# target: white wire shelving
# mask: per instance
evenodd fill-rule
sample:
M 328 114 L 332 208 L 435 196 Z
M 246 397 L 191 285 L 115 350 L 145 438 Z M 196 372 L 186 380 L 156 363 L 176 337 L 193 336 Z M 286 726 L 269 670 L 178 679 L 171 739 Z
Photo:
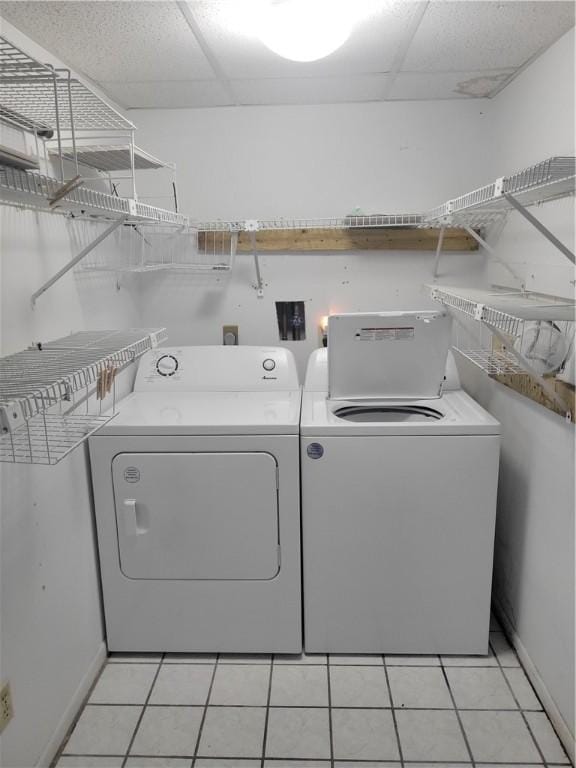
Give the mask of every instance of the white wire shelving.
M 492 377 L 527 373 L 540 385 L 552 402 L 565 411 L 567 403 L 559 397 L 547 374 L 558 372 L 568 358 L 573 341 L 576 316 L 576 304 L 575 300 L 526 291 L 513 291 L 509 289 L 479 290 L 436 285 L 427 285 L 430 296 L 455 313 L 456 325 L 455 350 Z M 571 420 L 575 414 L 569 413 Z
M 82 264 L 81 269 L 87 272 L 144 273 L 164 271 L 177 271 L 192 274 L 217 274 L 232 271 L 236 254 L 238 237 L 237 232 L 203 232 L 200 238 L 198 231 L 193 227 L 170 228 L 160 225 L 143 222 L 122 227 L 120 247 L 114 251 L 95 250 Z
M 116 401 L 116 374 L 143 354 L 166 339 L 165 329 L 131 329 L 123 331 L 112 330 L 77 333 L 0 359 L 0 462 L 53 465 L 58 462 L 114 416 Z
M 63 146 L 62 153 L 65 160 L 73 163 L 77 157 L 78 164 L 109 173 L 120 171 L 131 171 L 133 161 L 134 170 L 153 170 L 172 167 L 171 165 L 157 158 L 135 145 L 131 148 L 130 144 L 90 144 L 85 146 L 77 143 L 75 158 L 73 146 Z M 133 150 L 133 159 L 130 155 Z
M 194 226 L 200 231 L 206 232 L 213 231 L 248 231 L 300 230 L 317 229 L 355 229 L 401 227 L 418 227 L 427 226 L 423 214 L 403 213 L 405 214 L 380 214 L 322 218 L 284 218 L 268 219 L 194 221 Z
M 491 223 L 497 215 L 501 216 L 515 208 L 508 196 L 513 195 L 517 202 L 525 206 L 537 204 L 574 194 L 576 175 L 576 158 L 561 156 L 550 158 L 512 175 L 507 177 L 502 177 L 490 184 L 454 199 L 450 200 L 425 214 L 426 222 L 440 224 L 447 222 L 454 225 L 463 224 L 478 226 Z

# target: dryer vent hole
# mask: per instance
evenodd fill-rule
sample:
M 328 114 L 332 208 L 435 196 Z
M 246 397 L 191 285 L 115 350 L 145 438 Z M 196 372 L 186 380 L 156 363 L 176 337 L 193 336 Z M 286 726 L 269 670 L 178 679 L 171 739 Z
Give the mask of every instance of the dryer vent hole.
M 305 305 L 303 301 L 281 301 L 275 303 L 277 318 L 279 335 L 280 341 L 298 341 L 305 340 L 306 336 L 305 321 Z

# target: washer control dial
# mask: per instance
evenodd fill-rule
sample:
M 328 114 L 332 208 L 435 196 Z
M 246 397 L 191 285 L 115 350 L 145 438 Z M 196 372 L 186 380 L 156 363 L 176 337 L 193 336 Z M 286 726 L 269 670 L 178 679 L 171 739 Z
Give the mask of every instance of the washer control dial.
M 159 358 L 156 363 L 156 369 L 159 375 L 167 377 L 172 376 L 177 372 L 179 366 L 178 361 L 173 355 L 166 354 Z
M 274 370 L 276 366 L 276 361 L 270 358 L 268 358 L 263 361 L 262 365 L 264 369 L 265 370 L 269 372 Z

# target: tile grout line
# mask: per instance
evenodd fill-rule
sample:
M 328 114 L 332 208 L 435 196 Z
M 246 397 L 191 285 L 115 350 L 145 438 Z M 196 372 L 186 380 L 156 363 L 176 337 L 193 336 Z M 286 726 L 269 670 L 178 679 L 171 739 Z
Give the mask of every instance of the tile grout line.
M 197 758 L 203 728 L 206 718 L 211 694 L 221 654 L 217 653 L 213 668 L 208 691 L 202 714 L 197 737 L 191 763 L 190 768 L 194 768 Z
M 260 764 L 260 768 L 264 768 L 266 752 L 268 727 L 269 719 L 272 683 L 274 663 L 274 658 L 275 654 L 271 654 L 269 669 L 269 676 L 267 697 L 264 727 L 262 749 Z
M 400 761 L 400 765 L 404 768 L 405 763 L 404 759 L 403 752 L 395 710 L 393 702 L 392 693 L 386 660 L 386 657 L 383 653 L 382 659 L 387 687 L 390 702 L 390 706 L 397 743 Z
M 165 654 L 161 654 L 153 680 L 145 700 L 143 704 L 142 709 L 133 732 L 127 748 L 126 753 L 121 764 L 121 768 L 125 768 L 129 755 L 145 713 L 150 698 L 160 672 Z
M 330 654 L 326 652 L 326 664 L 327 684 L 328 706 L 329 741 L 330 757 L 330 768 L 334 768 L 335 761 L 334 752 L 333 727 L 332 716 L 332 704 L 331 685 L 330 662 Z
M 490 637 L 489 638 L 489 645 L 496 659 L 498 667 L 515 702 L 518 706 L 523 721 L 529 732 L 537 751 L 541 758 L 544 765 L 547 766 L 548 764 L 541 748 L 523 711 L 519 706 L 519 702 L 511 685 L 504 671 Z M 514 649 L 510 646 L 514 654 L 516 655 Z M 521 664 L 520 667 L 522 669 Z
M 460 713 L 457 707 L 455 698 L 451 688 L 446 670 L 441 656 L 439 656 L 441 670 L 448 689 L 455 713 L 470 759 L 472 766 L 476 766 L 476 762 L 461 718 Z

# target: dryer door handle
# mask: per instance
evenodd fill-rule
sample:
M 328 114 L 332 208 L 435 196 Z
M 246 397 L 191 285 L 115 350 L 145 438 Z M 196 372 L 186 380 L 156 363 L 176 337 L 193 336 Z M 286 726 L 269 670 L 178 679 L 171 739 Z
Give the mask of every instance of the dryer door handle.
M 136 536 L 145 531 L 139 531 L 137 517 L 137 503 L 135 499 L 125 499 L 123 502 L 124 516 L 125 532 L 127 536 Z

